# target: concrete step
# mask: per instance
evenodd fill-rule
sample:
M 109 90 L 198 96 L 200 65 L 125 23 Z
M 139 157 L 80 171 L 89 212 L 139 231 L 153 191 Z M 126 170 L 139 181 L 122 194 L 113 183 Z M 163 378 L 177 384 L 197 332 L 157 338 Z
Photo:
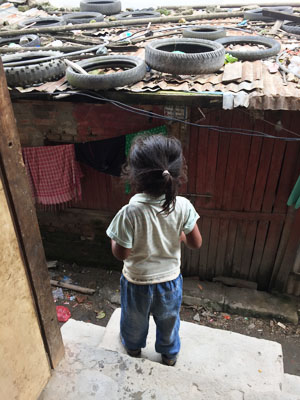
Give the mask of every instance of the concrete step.
M 285 373 L 284 375 L 283 388 L 283 392 L 297 396 L 299 397 L 296 397 L 300 400 L 300 376 L 297 376 Z
M 246 392 L 252 388 L 259 392 L 281 391 L 283 383 L 283 362 L 281 344 L 274 342 L 250 337 L 228 331 L 210 328 L 186 322 L 181 322 L 180 333 L 182 347 L 175 369 L 181 373 L 186 372 L 209 379 L 213 377 L 215 381 L 222 382 L 225 386 Z M 113 314 L 107 326 L 100 347 L 122 353 L 126 353 L 120 341 L 119 336 L 120 309 L 116 309 Z M 142 357 L 157 363 L 161 362 L 160 355 L 154 351 L 155 335 L 155 324 L 151 316 L 147 346 L 142 352 Z
M 195 374 L 159 364 L 142 358 L 138 359 L 132 358 L 124 354 L 99 347 L 95 347 L 88 344 L 97 342 L 104 328 L 93 326 L 75 321 L 71 321 L 62 328 L 63 339 L 65 344 L 65 357 L 56 369 L 47 386 L 40 396 L 39 400 L 101 400 L 105 399 L 112 400 L 187 400 L 300 400 L 292 395 L 286 395 L 280 391 L 259 393 L 250 389 L 244 390 L 238 390 L 232 386 L 231 382 L 219 380 L 216 375 L 207 375 Z M 83 339 L 78 333 L 83 333 Z
M 87 345 L 91 347 L 98 347 L 102 340 L 105 331 L 105 327 L 104 327 L 89 323 L 86 323 L 82 321 L 78 321 L 73 319 L 69 319 L 61 328 L 62 337 L 65 345 L 72 343 L 79 343 Z

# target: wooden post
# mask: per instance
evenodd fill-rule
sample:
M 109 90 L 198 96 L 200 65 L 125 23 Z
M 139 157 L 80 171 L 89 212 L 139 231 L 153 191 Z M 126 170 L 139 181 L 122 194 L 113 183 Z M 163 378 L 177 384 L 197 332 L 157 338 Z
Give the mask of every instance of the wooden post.
M 50 362 L 52 369 L 56 366 L 63 356 L 64 352 L 64 348 L 55 310 L 45 256 L 37 219 L 36 213 L 22 157 L 21 146 L 11 102 L 8 90 L 4 71 L 1 59 L 0 60 L 0 166 L 3 183 L 12 218 L 13 219 L 21 253 L 29 282 L 44 343 Z

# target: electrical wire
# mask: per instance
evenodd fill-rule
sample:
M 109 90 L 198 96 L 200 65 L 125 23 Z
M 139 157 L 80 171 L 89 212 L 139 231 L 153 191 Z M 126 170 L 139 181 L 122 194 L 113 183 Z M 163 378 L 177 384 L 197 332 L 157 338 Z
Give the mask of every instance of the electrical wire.
M 300 134 L 298 134 L 295 132 L 283 127 L 282 125 L 280 128 L 280 130 L 283 130 L 294 135 L 298 137 L 300 137 Z M 269 121 L 263 118 L 261 120 L 266 123 L 275 127 L 276 129 L 277 125 L 276 124 Z M 248 111 L 242 110 L 241 111 L 247 115 L 251 116 L 251 115 Z
M 149 111 L 140 109 L 118 101 L 106 98 L 100 95 L 92 95 L 88 93 L 82 92 L 64 91 L 63 94 L 76 95 L 80 95 L 94 99 L 104 101 L 112 104 L 117 107 L 126 111 L 134 113 L 138 115 L 164 120 L 171 122 L 177 122 L 188 125 L 204 129 L 209 129 L 221 133 L 230 133 L 237 134 L 245 136 L 251 136 L 272 139 L 276 139 L 286 141 L 296 142 L 300 141 L 300 138 L 291 138 L 285 137 L 275 136 L 259 131 L 240 128 L 226 127 L 211 125 L 203 125 L 180 119 L 179 118 L 166 116 Z M 55 92 L 51 95 L 57 96 L 59 93 Z

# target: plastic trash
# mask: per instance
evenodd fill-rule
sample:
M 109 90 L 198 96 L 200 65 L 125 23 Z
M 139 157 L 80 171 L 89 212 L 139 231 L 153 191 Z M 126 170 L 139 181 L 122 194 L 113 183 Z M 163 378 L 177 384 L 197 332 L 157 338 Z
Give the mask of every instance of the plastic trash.
M 64 294 L 62 288 L 57 288 L 54 290 L 52 290 L 52 292 L 54 300 L 63 299 L 64 299 Z
M 59 322 L 64 322 L 69 321 L 67 320 L 71 317 L 71 313 L 70 311 L 67 307 L 63 306 L 56 306 L 56 310 L 57 316 Z

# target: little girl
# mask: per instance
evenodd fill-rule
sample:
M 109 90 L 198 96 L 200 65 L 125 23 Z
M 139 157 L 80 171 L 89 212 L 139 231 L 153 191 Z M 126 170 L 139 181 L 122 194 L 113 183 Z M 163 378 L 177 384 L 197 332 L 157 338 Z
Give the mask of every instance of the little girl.
M 196 223 L 199 217 L 193 206 L 186 198 L 177 196 L 178 188 L 185 177 L 185 166 L 180 142 L 175 138 L 158 135 L 137 137 L 132 145 L 125 170 L 125 175 L 137 193 L 115 216 L 106 232 L 111 239 L 113 255 L 124 263 L 121 279 L 121 311 L 120 334 L 121 340 L 129 355 L 137 357 L 146 345 L 150 313 L 152 313 L 156 326 L 156 351 L 162 355 L 162 363 L 171 366 L 175 365 L 180 348 L 179 328 L 180 322 L 179 315 L 182 297 L 182 276 L 180 272 L 181 240 L 191 249 L 201 248 L 202 238 Z

